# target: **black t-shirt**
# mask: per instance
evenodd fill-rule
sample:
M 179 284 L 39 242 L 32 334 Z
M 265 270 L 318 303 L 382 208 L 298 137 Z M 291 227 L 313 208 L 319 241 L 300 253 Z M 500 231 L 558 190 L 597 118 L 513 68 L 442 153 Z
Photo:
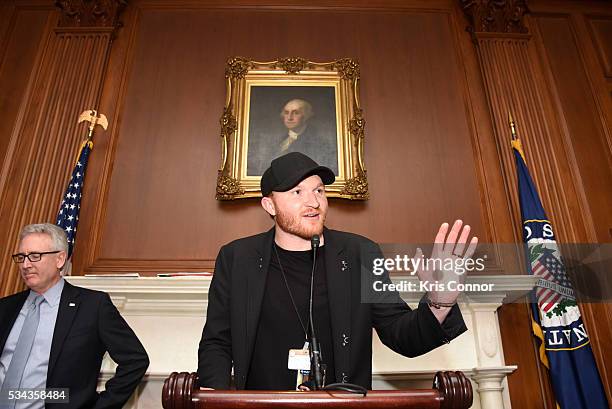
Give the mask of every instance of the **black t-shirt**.
M 288 357 L 289 349 L 302 349 L 306 340 L 303 328 L 297 315 L 281 272 L 276 254 L 273 248 L 260 315 L 257 333 L 249 373 L 247 377 L 245 388 L 260 390 L 294 390 L 296 385 L 297 371 L 288 369 Z M 313 313 L 314 324 L 318 341 L 321 347 L 322 361 L 327 366 L 326 377 L 326 385 L 335 382 L 331 329 L 326 276 L 324 247 L 320 247 L 317 253 L 316 267 L 314 282 Z M 303 324 L 308 329 L 309 315 L 310 283 L 312 267 L 312 251 L 288 251 L 276 246 L 283 270 Z

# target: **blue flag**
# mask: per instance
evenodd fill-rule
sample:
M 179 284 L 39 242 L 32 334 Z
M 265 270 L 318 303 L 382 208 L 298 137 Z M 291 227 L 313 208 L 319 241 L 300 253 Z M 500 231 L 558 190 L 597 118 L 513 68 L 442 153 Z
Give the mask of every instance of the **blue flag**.
M 523 225 L 523 237 L 526 244 L 529 273 L 538 277 L 531 304 L 532 314 L 532 328 L 535 335 L 540 341 L 540 359 L 549 370 L 557 403 L 561 409 L 609 409 L 608 404 L 592 351 L 589 338 L 581 317 L 580 311 L 575 299 L 571 283 L 566 274 L 561 255 L 557 246 L 551 222 L 547 218 L 537 191 L 528 171 L 520 140 L 512 140 L 517 167 L 519 195 Z
M 57 216 L 56 224 L 65 230 L 68 238 L 69 249 L 68 258 L 70 258 L 72 254 L 74 246 L 79 217 L 82 188 L 89 156 L 93 145 L 93 141 L 86 141 L 81 148 L 79 156 L 75 165 L 68 185 L 65 191 Z

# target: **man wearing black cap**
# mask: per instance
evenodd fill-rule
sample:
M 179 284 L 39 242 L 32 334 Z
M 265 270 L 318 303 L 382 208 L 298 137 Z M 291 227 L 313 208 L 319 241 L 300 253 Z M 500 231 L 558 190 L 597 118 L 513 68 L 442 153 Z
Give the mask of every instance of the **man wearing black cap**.
M 381 341 L 396 352 L 406 356 L 418 356 L 448 342 L 466 330 L 461 314 L 456 304 L 457 292 L 429 293 L 428 300 L 412 311 L 395 292 L 388 294 L 382 302 L 362 302 L 361 265 L 367 265 L 372 252 L 380 254 L 378 246 L 367 238 L 350 233 L 331 230 L 324 227 L 328 206 L 324 186 L 335 182 L 334 172 L 300 153 L 292 152 L 274 160 L 261 178 L 262 206 L 275 220 L 275 226 L 268 232 L 237 240 L 222 247 L 216 261 L 215 271 L 209 292 L 207 318 L 199 348 L 198 375 L 201 388 L 230 389 L 232 366 L 236 389 L 290 390 L 300 383 L 298 352 L 306 350 L 310 335 L 309 312 L 313 258 L 310 241 L 315 234 L 321 238 L 314 266 L 314 284 L 312 290 L 314 327 L 320 346 L 326 384 L 337 382 L 356 384 L 371 389 L 372 328 L 376 329 Z M 449 224 L 443 224 L 435 240 L 438 249 L 459 258 L 464 251 L 470 228 L 457 221 L 449 232 Z M 465 252 L 465 258 L 473 253 L 477 241 L 474 237 Z M 432 271 L 420 271 L 420 278 L 431 278 Z

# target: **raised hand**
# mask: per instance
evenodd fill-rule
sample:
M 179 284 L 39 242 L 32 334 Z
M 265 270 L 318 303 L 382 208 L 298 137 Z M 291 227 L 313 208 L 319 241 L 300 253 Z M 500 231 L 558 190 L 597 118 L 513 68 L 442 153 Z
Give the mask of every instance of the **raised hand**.
M 458 265 L 458 260 L 472 258 L 479 239 L 475 236 L 467 244 L 471 229 L 469 225 L 464 225 L 462 220 L 456 220 L 449 232 L 449 223 L 442 223 L 435 238 L 431 258 L 418 264 L 417 274 L 419 278 L 432 291 L 428 291 L 428 297 L 432 304 L 450 306 L 456 302 L 459 292 L 454 284 L 464 282 L 466 274 L 462 268 L 460 273 L 453 267 Z M 422 249 L 417 249 L 415 259 L 422 259 Z

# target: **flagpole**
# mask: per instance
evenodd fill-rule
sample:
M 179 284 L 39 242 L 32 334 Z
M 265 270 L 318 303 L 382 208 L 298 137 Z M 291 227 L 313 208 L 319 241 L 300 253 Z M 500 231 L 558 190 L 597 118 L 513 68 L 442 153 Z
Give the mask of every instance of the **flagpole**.
M 509 111 L 508 113 L 508 118 L 509 124 L 511 131 L 512 140 L 514 140 L 518 139 L 516 129 L 515 123 L 513 119 L 512 115 Z

